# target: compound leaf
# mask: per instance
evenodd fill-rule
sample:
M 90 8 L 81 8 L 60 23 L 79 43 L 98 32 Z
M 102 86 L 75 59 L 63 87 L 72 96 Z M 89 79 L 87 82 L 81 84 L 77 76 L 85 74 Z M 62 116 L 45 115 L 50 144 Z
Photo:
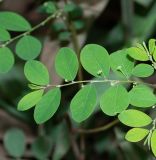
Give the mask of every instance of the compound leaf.
M 49 74 L 47 69 L 41 62 L 34 60 L 30 60 L 28 61 L 27 61 L 24 67 L 24 73 L 26 77 L 31 83 L 39 85 L 45 85 L 49 84 Z
M 35 121 L 39 124 L 46 122 L 48 120 L 54 115 L 58 108 L 60 104 L 61 94 L 61 92 L 59 88 L 54 88 L 56 89 L 52 89 L 46 93 L 38 103 L 35 108 L 34 113 L 34 117 Z
M 100 106 L 103 112 L 108 115 L 111 116 L 117 115 L 116 114 L 121 112 L 127 108 L 129 104 L 129 96 L 127 90 L 121 85 L 115 85 L 117 86 L 110 87 L 102 96 L 100 102 Z
M 16 53 L 21 59 L 26 60 L 30 60 L 34 59 L 40 54 L 42 46 L 41 45 L 40 41 L 34 37 L 33 37 L 29 35 L 25 36 L 19 40 L 16 46 Z
M 124 124 L 131 127 L 143 127 L 149 125 L 152 121 L 152 120 L 148 115 L 143 112 L 137 110 L 131 109 L 127 110 L 126 110 L 122 112 L 118 115 L 119 120 Z
M 73 98 L 71 102 L 70 107 L 73 119 L 77 122 L 81 122 L 85 120 L 91 115 L 94 110 L 96 106 L 96 101 L 97 99 L 95 87 L 92 85 L 87 85 L 83 87 Z
M 60 49 L 56 56 L 55 63 L 55 67 L 56 71 L 58 74 L 59 75 L 63 78 L 68 81 L 70 81 L 74 80 L 77 74 L 78 70 L 78 65 L 79 67 L 78 60 L 76 54 L 72 49 L 65 47 Z
M 80 54 L 80 58 L 82 65 L 86 71 L 93 75 L 93 76 L 97 77 L 101 76 L 103 77 L 107 77 L 109 74 L 110 68 L 110 64 L 109 55 L 105 48 L 96 44 L 89 44 L 87 45 L 82 49 Z

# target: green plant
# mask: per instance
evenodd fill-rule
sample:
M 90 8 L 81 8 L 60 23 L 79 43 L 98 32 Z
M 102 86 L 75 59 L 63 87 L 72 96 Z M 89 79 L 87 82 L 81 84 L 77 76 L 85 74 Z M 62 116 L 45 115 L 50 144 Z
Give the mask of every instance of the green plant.
M 31 35 L 31 32 L 43 26 L 55 18 L 62 18 L 66 14 L 69 16 L 76 6 L 74 4 L 66 5 L 63 10 L 57 8 L 53 3 L 49 2 L 40 8 L 50 14 L 50 16 L 38 25 L 33 27 L 22 17 L 16 13 L 8 12 L 0 12 L 0 31 L 1 35 L 0 40 L 2 43 L 0 47 L 0 73 L 8 72 L 12 67 L 14 63 L 14 57 L 12 52 L 8 45 L 18 39 L 15 49 L 16 54 L 23 60 L 27 61 L 24 66 L 24 74 L 29 82 L 28 86 L 32 90 L 20 100 L 17 107 L 19 111 L 23 111 L 34 108 L 34 118 L 37 124 L 41 124 L 46 122 L 55 114 L 59 107 L 61 100 L 61 89 L 65 87 L 76 85 L 79 85 L 79 90 L 71 100 L 70 107 L 71 116 L 76 122 L 81 123 L 91 116 L 98 104 L 105 115 L 112 116 L 117 116 L 117 119 L 115 120 L 107 126 L 94 130 L 79 130 L 79 133 L 92 133 L 104 130 L 120 122 L 132 128 L 126 133 L 125 139 L 131 142 L 138 142 L 145 139 L 144 144 L 148 145 L 149 149 L 151 148 L 154 155 L 156 156 L 156 117 L 151 117 L 143 112 L 148 109 L 155 109 L 156 97 L 153 90 L 155 88 L 156 84 L 146 83 L 137 78 L 151 77 L 156 69 L 156 39 L 150 39 L 147 46 L 144 42 L 133 47 L 123 49 L 109 54 L 105 48 L 96 44 L 87 44 L 80 50 L 75 39 L 75 30 L 74 23 L 78 30 L 81 29 L 83 25 L 77 21 L 75 23 L 70 21 L 67 25 L 71 30 L 75 47 L 75 51 L 67 47 L 60 48 L 55 59 L 55 69 L 57 73 L 65 82 L 64 84 L 52 84 L 47 68 L 39 61 L 34 59 L 38 57 L 41 51 L 41 45 L 40 41 Z M 64 23 L 52 25 L 59 34 L 60 40 L 67 40 L 71 35 L 65 26 Z M 109 85 L 108 89 L 103 91 L 102 95 L 98 98 L 96 84 L 99 83 L 103 85 L 107 84 Z M 86 80 L 82 79 L 82 71 L 81 64 L 83 69 L 93 76 L 94 78 L 90 80 Z M 8 31 L 11 31 L 24 32 L 13 38 L 12 39 Z M 118 80 L 110 78 L 110 72 L 114 73 L 118 76 Z M 39 144 L 40 139 L 35 142 Z M 60 32 L 64 34 L 60 37 Z M 128 84 L 129 89 L 125 88 Z

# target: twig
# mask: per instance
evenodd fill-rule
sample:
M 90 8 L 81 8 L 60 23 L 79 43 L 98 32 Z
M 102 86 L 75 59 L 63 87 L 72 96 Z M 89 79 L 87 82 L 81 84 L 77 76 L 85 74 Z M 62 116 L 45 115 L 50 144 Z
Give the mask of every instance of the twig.
M 132 84 L 142 84 L 150 86 L 155 88 L 156 86 L 156 84 L 154 84 L 143 82 L 132 80 L 113 80 L 105 79 L 103 80 L 86 80 L 78 81 L 74 81 L 67 83 L 59 85 L 55 84 L 50 84 L 46 86 L 41 86 L 41 88 L 45 89 L 51 87 L 58 87 L 60 88 L 69 86 L 77 84 L 90 83 L 92 84 L 97 83 L 110 83 L 112 85 L 123 83 Z
M 95 134 L 100 132 L 105 131 L 109 129 L 118 123 L 119 123 L 119 120 L 117 119 L 101 127 L 96 128 L 92 129 L 75 129 L 75 132 L 79 133 L 88 134 Z
M 0 45 L 0 49 L 2 47 L 5 47 L 13 42 L 18 39 L 24 36 L 29 34 L 34 31 L 43 26 L 51 20 L 51 19 L 60 17 L 62 14 L 62 10 L 59 10 L 57 11 L 53 14 L 49 16 L 44 20 L 40 23 L 29 30 L 15 37 L 4 43 Z

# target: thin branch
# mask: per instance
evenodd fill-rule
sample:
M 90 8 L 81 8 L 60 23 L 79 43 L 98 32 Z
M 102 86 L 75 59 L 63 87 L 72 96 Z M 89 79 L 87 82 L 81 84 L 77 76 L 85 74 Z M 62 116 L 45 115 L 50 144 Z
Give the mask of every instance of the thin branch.
M 79 133 L 88 134 L 94 134 L 105 131 L 109 129 L 118 123 L 119 123 L 119 120 L 117 119 L 101 127 L 96 128 L 92 129 L 75 129 L 75 132 Z
M 78 81 L 74 81 L 67 83 L 59 85 L 55 84 L 50 84 L 46 86 L 40 87 L 44 89 L 51 87 L 57 87 L 62 88 L 60 87 L 65 87 L 77 84 L 90 83 L 110 83 L 112 85 L 123 83 L 132 84 L 136 84 L 134 85 L 138 84 L 142 84 L 147 85 L 152 87 L 156 87 L 156 84 L 154 84 L 143 82 L 132 80 L 113 80 L 106 79 L 102 80 L 86 80 Z
M 13 42 L 18 39 L 24 36 L 29 34 L 34 31 L 48 23 L 49 21 L 55 18 L 57 18 L 61 16 L 62 14 L 62 10 L 59 10 L 57 11 L 53 14 L 49 16 L 44 20 L 40 23 L 29 30 L 15 37 L 4 43 L 0 45 L 0 49 L 1 47 L 5 47 Z

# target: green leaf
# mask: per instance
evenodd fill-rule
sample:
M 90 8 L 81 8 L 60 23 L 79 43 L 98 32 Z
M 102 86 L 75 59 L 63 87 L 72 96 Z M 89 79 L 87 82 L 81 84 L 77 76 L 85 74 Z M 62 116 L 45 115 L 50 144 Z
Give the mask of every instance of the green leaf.
M 151 148 L 154 155 L 156 158 L 156 130 L 154 130 L 152 134 L 151 141 Z
M 71 2 L 69 3 L 67 3 L 64 7 L 64 11 L 69 12 L 70 12 L 74 11 L 77 7 L 75 3 Z
M 13 54 L 10 49 L 6 47 L 2 47 L 1 49 L 0 47 L 0 73 L 6 73 L 7 72 L 13 67 L 14 63 L 14 58 Z
M 52 130 L 51 139 L 54 141 L 55 145 L 54 151 L 52 156 L 52 160 L 61 160 L 69 150 L 70 148 L 71 143 L 70 138 L 69 134 L 70 136 L 69 130 L 65 121 L 62 121 L 61 123 L 54 128 Z
M 141 128 L 132 128 L 134 129 L 130 129 L 127 133 L 125 137 L 126 140 L 130 142 L 138 142 L 145 138 L 148 134 L 149 132 L 149 130 Z
M 31 26 L 28 21 L 18 14 L 13 12 L 2 11 L 4 12 L 0 12 L 0 21 L 1 27 L 7 30 L 14 31 L 26 31 L 31 29 Z
M 108 115 L 111 116 L 117 115 L 116 114 L 121 112 L 126 109 L 127 109 L 127 108 L 129 104 L 129 96 L 127 90 L 121 85 L 117 85 L 112 87 L 111 87 L 107 90 L 106 91 L 102 96 L 100 102 L 100 106 L 103 112 Z
M 131 109 L 127 110 L 126 110 L 122 112 L 118 115 L 119 120 L 124 124 L 131 127 L 143 127 L 149 125 L 152 121 L 152 120 L 148 115 L 143 112 L 137 110 Z
M 50 152 L 52 147 L 51 142 L 49 138 L 42 136 L 38 136 L 40 137 L 37 137 L 34 141 L 31 146 L 31 149 L 33 156 L 39 160 L 42 160 L 48 158 Z
M 132 74 L 137 77 L 148 77 L 150 76 L 154 73 L 154 69 L 151 65 L 147 64 L 138 64 L 138 66 L 137 64 L 133 70 Z
M 63 31 L 65 32 L 60 32 L 58 36 L 59 40 L 62 41 L 69 41 L 70 39 L 71 33 L 67 31 Z
M 34 60 L 30 60 L 28 61 L 27 61 L 24 67 L 24 73 L 27 79 L 32 83 L 39 85 L 48 85 L 49 83 L 49 74 L 47 69 L 41 62 Z
M 150 39 L 148 43 L 148 46 L 150 54 L 153 55 L 156 51 L 156 40 L 154 39 Z
M 52 28 L 55 32 L 59 32 L 63 30 L 66 30 L 67 28 L 64 22 L 56 22 L 52 24 Z
M 51 14 L 55 12 L 56 10 L 56 6 L 54 2 L 48 1 L 46 2 L 45 2 L 43 6 L 46 13 Z
M 60 104 L 61 96 L 61 92 L 59 88 L 54 88 L 56 89 L 53 89 L 47 92 L 42 98 L 36 106 L 34 112 L 34 118 L 36 122 L 36 123 L 40 124 L 46 122 L 48 120 L 54 115 L 58 108 Z
M 30 60 L 34 59 L 40 54 L 42 46 L 41 45 L 40 41 L 37 39 L 29 35 L 22 37 L 18 42 L 16 46 L 16 53 L 21 59 L 26 60 Z
M 85 120 L 91 115 L 94 110 L 96 106 L 96 101 L 97 99 L 95 87 L 92 85 L 87 85 L 85 86 L 80 90 L 79 91 L 73 98 L 70 105 L 71 112 L 73 119 L 77 122 L 81 122 Z
M 19 158 L 24 155 L 24 154 L 26 147 L 26 141 L 25 136 L 22 130 L 15 128 L 11 128 L 13 129 L 10 129 L 5 133 L 4 138 L 4 146 L 10 156 L 12 156 L 16 158 Z
M 123 49 L 125 50 L 120 50 L 115 52 L 110 55 L 110 61 L 112 70 L 118 75 L 121 75 L 123 78 L 123 74 L 126 78 L 129 78 L 130 77 L 132 73 L 132 69 L 134 68 L 134 62 L 128 55 L 127 49 Z
M 73 22 L 74 27 L 78 30 L 79 30 L 83 29 L 85 25 L 83 20 L 77 20 Z
M 102 47 L 102 46 L 95 44 L 89 44 L 87 45 L 82 49 L 80 54 L 80 58 L 82 65 L 86 71 L 95 76 L 96 77 L 102 76 L 103 77 L 107 77 L 109 74 L 110 68 L 110 64 L 109 55 L 105 48 Z
M 70 81 L 74 80 L 77 74 L 79 65 L 78 62 L 78 60 L 76 54 L 72 49 L 65 47 L 63 48 L 61 48 L 58 52 L 56 56 L 55 63 L 55 67 L 56 71 L 58 74 L 59 75 L 63 78 L 68 81 Z
M 130 104 L 134 105 L 132 106 L 140 107 L 144 108 L 153 106 L 156 102 L 156 96 L 154 95 L 152 90 L 146 86 L 144 85 L 138 85 L 134 87 L 130 90 L 129 94 L 130 100 Z
M 9 32 L 6 30 L 2 28 L 0 28 L 0 42 L 5 41 L 11 40 L 9 39 L 11 38 Z
M 44 90 L 36 90 L 38 91 L 34 91 L 26 95 L 19 101 L 18 106 L 18 110 L 23 111 L 27 110 L 31 108 L 37 104 L 40 100 L 41 99 L 44 92 Z
M 150 39 L 149 42 L 149 49 L 151 55 L 152 53 L 153 57 L 153 58 L 156 62 L 156 40 L 154 39 Z
M 133 58 L 136 60 L 141 61 L 148 61 L 149 59 L 149 58 L 145 50 L 144 50 L 140 47 L 132 47 L 128 49 L 128 54 Z

